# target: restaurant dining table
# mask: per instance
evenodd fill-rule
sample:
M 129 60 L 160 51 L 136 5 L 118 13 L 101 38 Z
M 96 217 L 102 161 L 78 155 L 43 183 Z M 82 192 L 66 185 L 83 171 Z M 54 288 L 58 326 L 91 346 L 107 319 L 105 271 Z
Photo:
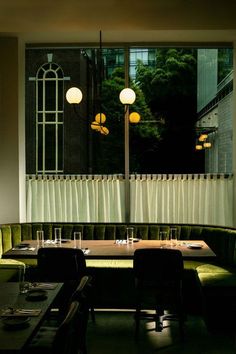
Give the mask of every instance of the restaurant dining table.
M 86 259 L 132 259 L 136 249 L 143 248 L 171 248 L 180 250 L 184 259 L 216 257 L 216 256 L 212 249 L 202 240 L 179 240 L 173 245 L 169 240 L 164 243 L 160 240 L 143 240 L 135 239 L 135 241 L 127 244 L 125 240 L 82 240 L 82 247 Z M 33 240 L 25 240 L 23 245 L 27 245 L 25 247 L 17 246 L 4 253 L 2 257 L 7 258 L 19 259 L 24 258 L 37 258 L 38 246 L 37 241 Z M 61 244 L 55 244 L 53 241 L 49 240 L 44 242 L 43 247 L 68 247 L 70 248 L 79 247 L 79 243 L 72 240 L 63 240 Z
M 43 321 L 54 300 L 60 291 L 63 283 L 44 284 L 42 283 L 31 285 L 37 290 L 37 285 L 43 291 L 40 292 L 46 296 L 36 298 L 36 297 L 30 299 L 29 293 L 23 294 L 19 292 L 19 282 L 9 282 L 5 283 L 0 283 L 0 354 L 16 354 L 23 353 L 24 349 L 32 338 Z

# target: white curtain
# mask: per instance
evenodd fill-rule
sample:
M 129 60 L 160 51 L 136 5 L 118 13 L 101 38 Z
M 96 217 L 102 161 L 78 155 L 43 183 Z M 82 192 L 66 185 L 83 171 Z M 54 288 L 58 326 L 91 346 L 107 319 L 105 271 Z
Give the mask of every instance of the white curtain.
M 130 213 L 132 222 L 155 222 L 207 224 L 233 226 L 233 177 L 223 175 L 167 175 L 130 175 Z M 27 222 L 41 221 L 74 222 L 123 222 L 125 214 L 124 209 L 124 180 L 120 175 L 90 176 L 80 175 L 82 176 L 27 176 Z
M 124 202 L 124 180 L 114 176 L 87 176 L 41 176 L 37 177 L 31 177 L 27 179 L 27 222 L 43 221 L 70 222 L 94 222 L 98 221 L 107 222 L 121 222 L 124 218 L 124 212 L 123 208 Z

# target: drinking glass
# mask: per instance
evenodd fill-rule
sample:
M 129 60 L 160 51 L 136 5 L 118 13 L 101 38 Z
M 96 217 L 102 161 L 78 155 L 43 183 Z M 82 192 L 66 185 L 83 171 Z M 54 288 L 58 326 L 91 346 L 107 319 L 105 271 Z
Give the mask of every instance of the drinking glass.
M 160 232 L 161 248 L 165 248 L 165 247 L 167 244 L 168 237 L 168 233 L 165 231 L 160 231 Z
M 134 228 L 132 227 L 127 227 L 126 230 L 127 244 L 129 244 L 133 243 L 134 233 Z
M 171 228 L 170 230 L 170 234 L 171 246 L 175 247 L 176 246 L 178 242 L 177 241 L 177 229 L 175 228 Z
M 80 232 L 74 232 L 73 236 L 74 244 L 74 248 L 78 248 L 77 247 L 81 249 L 82 249 L 82 233 Z
M 55 228 L 54 231 L 54 237 L 55 243 L 61 245 L 61 228 Z
M 37 243 L 38 247 L 43 247 L 44 243 L 44 231 L 40 230 L 39 229 L 36 233 L 37 237 Z
M 19 267 L 19 290 L 20 294 L 24 294 L 28 292 L 29 290 L 29 284 L 30 286 L 29 282 L 25 281 L 25 267 L 23 266 L 24 267 Z

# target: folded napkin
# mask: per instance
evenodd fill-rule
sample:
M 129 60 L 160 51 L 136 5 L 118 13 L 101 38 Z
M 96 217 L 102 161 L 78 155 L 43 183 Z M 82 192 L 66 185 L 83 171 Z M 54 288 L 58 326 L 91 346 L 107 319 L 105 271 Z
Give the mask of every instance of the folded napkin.
M 14 250 L 27 251 L 25 250 L 33 251 L 37 248 L 34 247 L 15 247 L 11 249 Z
M 82 248 L 82 250 L 85 255 L 90 253 L 90 250 L 87 248 Z
M 33 316 L 37 316 L 41 313 L 41 309 L 26 309 L 20 308 L 16 309 L 12 308 L 9 308 L 5 309 L 1 309 L 0 312 L 0 316 L 3 317 L 22 317 L 27 316 L 25 317 Z
M 58 284 L 52 283 L 31 283 L 30 288 L 33 289 L 38 289 L 42 290 L 40 289 L 47 290 L 52 290 L 56 288 Z
M 127 240 L 123 239 L 118 239 L 114 241 L 116 242 L 114 243 L 119 244 L 127 244 Z

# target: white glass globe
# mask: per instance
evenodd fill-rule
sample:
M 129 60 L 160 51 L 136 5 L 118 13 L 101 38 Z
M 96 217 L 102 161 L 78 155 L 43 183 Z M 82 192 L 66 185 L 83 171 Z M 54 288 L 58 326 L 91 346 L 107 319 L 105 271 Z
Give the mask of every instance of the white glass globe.
M 124 88 L 120 93 L 119 97 L 122 104 L 133 104 L 135 102 L 136 96 L 135 92 L 132 89 L 128 88 Z
M 66 93 L 66 98 L 68 102 L 68 103 L 73 104 L 79 104 L 82 100 L 83 96 L 81 91 L 80 89 L 76 87 L 73 87 L 69 89 Z

